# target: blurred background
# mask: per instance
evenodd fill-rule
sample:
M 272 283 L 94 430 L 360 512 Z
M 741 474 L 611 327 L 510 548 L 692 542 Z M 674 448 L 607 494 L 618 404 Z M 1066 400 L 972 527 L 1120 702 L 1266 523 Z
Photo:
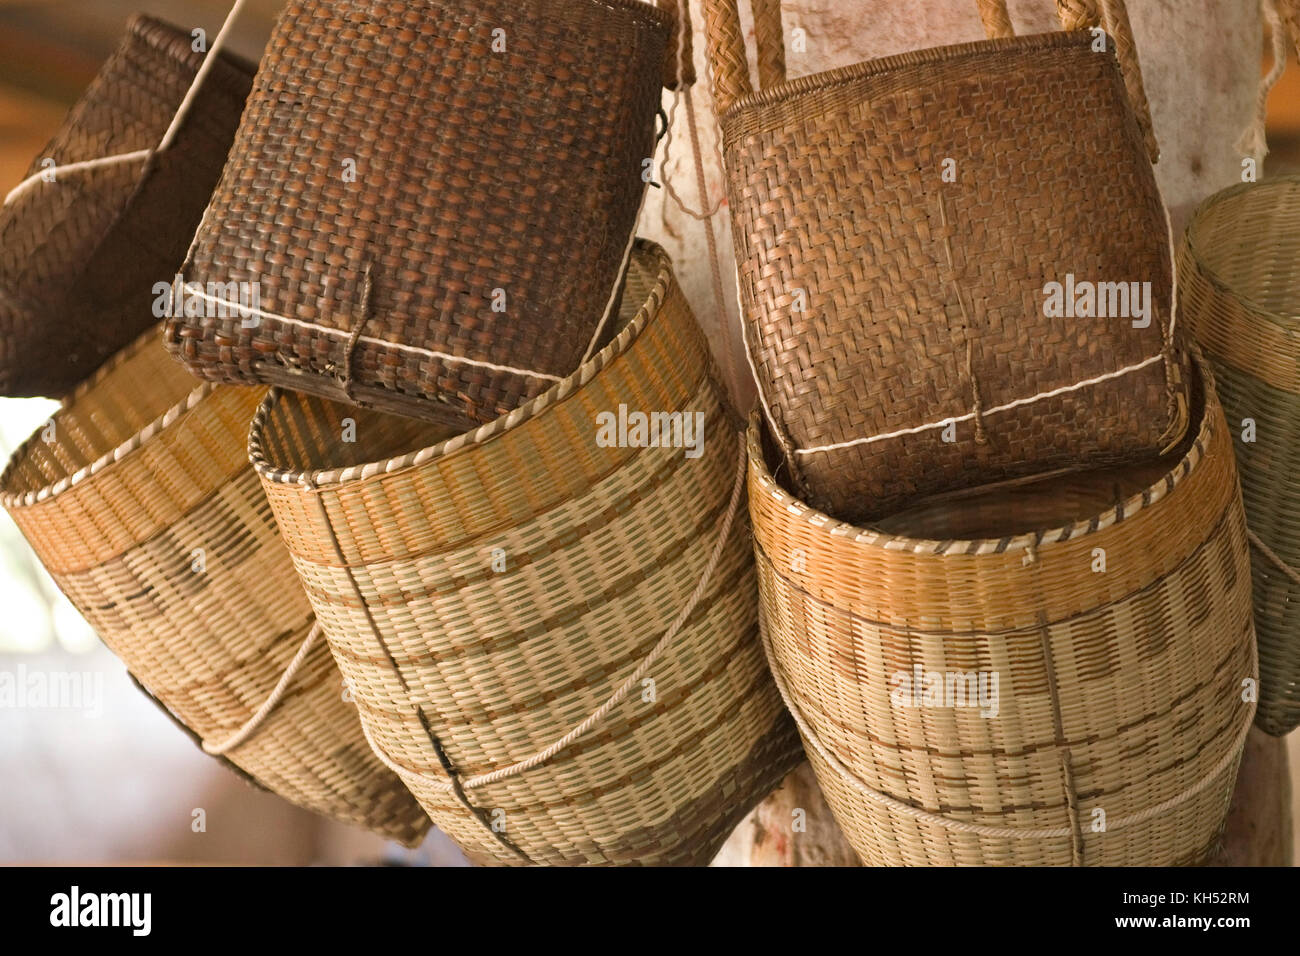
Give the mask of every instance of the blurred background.
M 83 673 L 102 683 L 102 706 L 84 710 L 0 706 L 0 863 L 194 862 L 199 863 L 464 865 L 463 856 L 437 832 L 413 852 L 298 809 L 273 796 L 253 790 L 201 753 L 158 709 L 129 684 L 123 668 L 59 594 L 6 515 L 0 518 L 0 674 L 39 670 Z M 150 12 L 188 29 L 203 27 L 211 40 L 229 9 L 227 0 L 0 0 L 0 195 L 18 183 L 119 38 L 129 15 Z M 1300 70 L 1294 63 L 1270 97 L 1266 170 L 1300 170 Z M 52 401 L 0 399 L 0 453 L 6 456 L 58 407 Z M 233 49 L 256 61 L 270 30 L 280 0 L 253 0 L 236 32 Z M 1300 799 L 1300 734 L 1290 736 L 1293 792 Z M 206 831 L 195 833 L 191 823 L 196 808 L 205 810 Z M 1261 38 L 1261 68 L 1268 57 Z

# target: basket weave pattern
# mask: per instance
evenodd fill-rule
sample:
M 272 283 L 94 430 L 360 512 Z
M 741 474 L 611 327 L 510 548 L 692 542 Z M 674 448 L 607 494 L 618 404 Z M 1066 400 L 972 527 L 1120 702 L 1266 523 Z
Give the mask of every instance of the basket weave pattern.
M 372 0 L 300 0 L 285 7 L 265 57 L 232 156 L 193 244 L 185 274 L 200 282 L 259 281 L 263 312 L 257 327 L 246 327 L 247 316 L 176 320 L 167 326 L 168 345 L 200 378 L 276 384 L 427 419 L 490 421 L 572 372 L 583 358 L 615 288 L 644 187 L 641 160 L 651 155 L 669 17 L 639 0 L 577 0 L 560 5 L 537 0 L 378 3 Z M 355 182 L 346 178 L 346 160 L 355 162 Z
M 148 160 L 56 174 L 56 183 L 41 182 L 0 210 L 0 394 L 62 396 L 156 321 L 151 310 L 154 282 L 170 282 L 185 258 L 186 249 L 224 165 L 252 80 L 252 68 L 224 54 L 207 78 L 170 149 Z M 124 39 L 27 174 L 39 173 L 46 158 L 64 165 L 157 146 L 204 58 L 191 49 L 191 36 L 149 17 L 133 18 Z
M 814 770 L 845 834 L 866 864 L 1170 865 L 1200 861 L 1212 850 L 1225 818 L 1252 706 L 1243 700 L 1243 681 L 1255 675 L 1246 534 L 1229 433 L 1212 396 L 1193 439 L 1163 464 L 1073 476 L 923 508 L 871 531 L 838 522 L 800 503 L 772 479 L 756 418 L 750 429 L 750 502 L 756 537 L 762 614 L 773 657 L 793 703 L 844 773 L 810 745 Z M 995 716 L 942 701 L 919 707 L 891 695 L 919 665 L 924 673 L 997 673 L 1000 698 Z M 869 799 L 849 779 L 886 798 Z M 1105 571 L 1096 572 L 1097 548 L 1104 552 Z M 1108 828 L 1097 831 L 1098 810 L 1104 811 Z
M 245 454 L 247 425 L 261 396 L 256 389 L 201 386 L 170 359 L 158 342 L 155 328 L 78 391 L 54 418 L 52 442 L 40 431 L 18 450 L 0 482 L 4 505 L 65 594 L 148 692 L 202 741 L 217 744 L 233 736 L 266 701 L 315 622 L 264 496 Z M 280 701 L 246 742 L 230 751 L 229 759 L 259 784 L 300 805 L 413 845 L 424 835 L 429 821 L 398 779 L 371 753 L 325 642 L 318 642 Z
M 633 256 L 620 336 L 573 377 L 496 424 L 388 462 L 372 457 L 418 446 L 407 425 L 394 418 L 357 416 L 355 447 L 338 442 L 345 408 L 286 394 L 268 399 L 253 429 L 252 452 L 304 584 L 379 749 L 390 756 L 434 820 L 477 860 L 502 863 L 597 864 L 704 864 L 742 816 L 802 758 L 798 740 L 768 675 L 758 642 L 753 563 L 742 507 L 707 586 L 685 625 L 647 674 L 656 689 L 649 699 L 640 685 L 584 736 L 533 769 L 465 790 L 472 814 L 446 784 L 499 770 L 535 755 L 594 712 L 637 667 L 689 600 L 716 545 L 729 498 L 739 492 L 737 423 L 727 408 L 706 348 L 661 249 L 641 243 Z M 632 409 L 703 411 L 707 423 L 702 456 L 688 459 L 680 448 L 601 447 L 595 442 L 597 415 L 622 404 Z M 495 811 L 504 813 L 501 839 L 489 827 Z M 503 556 L 505 572 L 493 569 L 494 554 Z M 344 467 L 303 475 L 301 468 Z
M 1114 373 L 1165 353 L 1172 274 L 1164 214 L 1140 129 L 1113 54 L 1093 53 L 1089 32 L 992 40 L 896 56 L 802 79 L 742 98 L 722 119 L 740 292 L 759 380 L 777 434 L 791 450 L 796 486 L 809 503 L 851 521 L 879 517 L 925 495 L 1079 464 L 1100 465 L 1153 457 L 1179 439 L 1186 425 L 1183 387 L 1173 358 L 1060 395 L 1003 411 L 987 410 Z M 1151 282 L 1150 327 L 1134 328 L 1129 317 L 1046 318 L 1043 287 L 1068 275 L 1090 282 Z M 915 434 L 882 437 L 963 416 L 947 441 L 937 426 Z M 948 160 L 956 181 L 942 179 Z
M 1255 540 L 1252 552 L 1255 610 L 1261 669 L 1261 692 L 1256 724 L 1270 734 L 1281 736 L 1300 726 L 1300 526 L 1300 349 L 1294 336 L 1300 310 L 1300 176 L 1232 187 L 1206 200 L 1189 225 L 1180 253 L 1180 308 L 1189 329 L 1214 365 L 1219 392 L 1233 434 L 1247 515 Z M 1246 441 L 1247 418 L 1255 423 L 1253 441 Z

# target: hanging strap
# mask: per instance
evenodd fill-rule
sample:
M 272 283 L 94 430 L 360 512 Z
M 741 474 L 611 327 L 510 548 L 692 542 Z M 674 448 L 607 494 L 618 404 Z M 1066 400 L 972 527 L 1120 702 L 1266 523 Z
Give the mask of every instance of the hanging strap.
M 322 523 L 327 532 L 337 563 L 347 577 L 355 600 L 363 612 L 372 637 L 382 652 L 404 693 L 410 696 L 411 688 L 378 627 L 370 608 L 343 553 L 341 544 L 319 489 L 309 477 L 304 475 L 300 481 L 304 489 L 315 503 Z M 450 761 L 441 742 L 436 736 L 422 708 L 416 706 L 416 715 L 433 751 L 449 782 L 447 786 L 461 805 L 491 836 L 506 851 L 525 863 L 534 862 L 502 832 L 493 827 L 485 812 L 471 803 L 460 782 L 459 774 Z M 363 716 L 358 715 L 364 735 L 372 750 L 383 763 L 401 776 L 412 772 L 394 764 L 376 744 Z M 279 393 L 279 389 L 272 389 L 272 401 Z
M 1063 30 L 1068 31 L 1087 30 L 1101 25 L 1101 18 L 1099 9 L 1097 5 L 1098 0 L 1056 0 L 1058 16 Z
M 1268 153 L 1266 130 L 1268 96 L 1285 72 L 1288 60 L 1287 43 L 1287 29 L 1282 22 L 1285 5 L 1293 0 L 1259 0 L 1260 14 L 1267 25 L 1270 39 L 1272 64 L 1267 74 L 1261 79 L 1257 94 L 1255 115 L 1234 146 L 1241 155 L 1261 161 Z M 1298 13 L 1295 27 L 1300 29 L 1300 12 Z M 1296 10 L 1300 11 L 1300 0 L 1294 0 L 1297 4 Z M 1293 34 L 1299 43 L 1300 35 Z
M 219 756 L 239 747 L 253 735 L 279 703 L 313 647 L 321 636 L 321 626 L 317 621 L 310 629 L 306 637 L 269 696 L 241 727 L 225 740 L 217 744 L 202 742 L 202 749 L 210 755 Z
M 751 7 L 754 21 L 757 69 L 761 88 L 767 89 L 785 82 L 786 78 L 785 52 L 781 16 L 781 0 L 751 0 Z
M 1140 65 L 1125 0 L 1099 0 L 1103 26 L 1115 43 L 1117 57 L 1128 95 L 1129 102 L 1138 120 L 1150 160 L 1153 164 L 1158 161 L 1160 153 L 1158 144 L 1155 137 L 1149 104 L 1145 91 Z
M 179 729 L 197 746 L 203 748 L 202 738 L 146 687 L 131 671 L 127 669 L 126 674 L 133 685 L 147 698 Z M 253 788 L 265 792 L 272 792 L 267 787 L 225 755 L 213 754 L 214 758 L 229 770 Z
M 991 39 L 1010 37 L 1015 35 L 1005 0 L 977 0 L 980 17 L 987 37 Z
M 634 670 L 612 694 L 594 711 L 564 735 L 534 754 L 509 766 L 461 780 L 437 781 L 424 781 L 425 786 L 448 791 L 456 789 L 462 792 L 489 785 L 524 773 L 550 760 L 600 723 L 638 684 L 648 670 L 671 644 L 690 619 L 708 587 L 725 551 L 743 498 L 747 461 L 745 439 L 742 434 L 738 439 L 739 453 L 736 477 L 727 510 L 721 523 L 713 549 L 692 593 L 663 634 Z M 419 772 L 398 764 L 386 755 L 371 738 L 372 748 L 381 761 L 399 775 L 406 776 Z

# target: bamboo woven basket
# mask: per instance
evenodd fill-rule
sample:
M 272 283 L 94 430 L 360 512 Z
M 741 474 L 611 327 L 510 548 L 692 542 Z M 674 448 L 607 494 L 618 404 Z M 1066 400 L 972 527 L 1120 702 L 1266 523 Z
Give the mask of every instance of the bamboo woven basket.
M 87 168 L 54 169 L 54 182 L 34 179 L 51 159 L 62 167 L 138 150 L 151 151 L 158 145 L 205 58 L 192 50 L 189 34 L 150 17 L 138 16 L 130 21 L 125 37 L 0 211 L 0 394 L 62 396 L 156 321 L 151 310 L 153 283 L 170 281 L 184 261 L 186 250 L 222 170 L 252 83 L 253 66 L 220 53 L 168 150 L 127 162 Z
M 199 282 L 260 282 L 260 308 L 219 318 L 176 318 L 165 329 L 169 348 L 199 376 L 212 381 L 269 383 L 438 422 L 490 421 L 566 377 L 605 340 L 644 187 L 643 160 L 653 155 L 669 16 L 641 0 L 403 0 L 296 0 L 283 10 L 262 63 L 229 163 L 193 243 L 185 274 Z
M 1101 54 L 1089 30 L 1013 37 L 1002 0 L 981 1 L 990 40 L 893 56 L 785 82 L 779 1 L 754 3 L 761 92 L 752 92 L 735 0 L 706 0 L 710 57 L 715 73 L 746 338 L 768 421 L 801 497 L 844 520 L 864 520 L 892 513 L 928 495 L 1085 463 L 1091 467 L 1155 458 L 1186 432 L 1186 388 L 1171 332 L 1172 241 L 1148 155 L 1156 154 L 1122 0 L 1102 2 L 1114 39 Z M 1124 312 L 1120 290 L 1099 283 L 1150 283 L 1148 327 L 1136 329 L 1130 316 L 1059 317 L 1047 314 L 1049 282 L 1082 311 Z
M 661 249 L 643 240 L 634 251 L 617 339 L 562 383 L 494 423 L 437 444 L 428 426 L 289 393 L 272 392 L 256 417 L 249 447 L 295 563 L 373 741 L 437 823 L 476 861 L 505 864 L 705 864 L 737 822 L 803 758 L 799 741 L 767 672 L 758 640 L 752 554 L 744 512 L 740 423 L 728 409 L 706 345 Z M 597 439 L 601 413 L 620 409 L 704 415 L 702 455 L 689 458 L 683 448 L 610 446 Z
M 0 480 L 0 500 L 61 588 L 146 691 L 199 740 L 256 783 L 304 807 L 414 845 L 430 823 L 402 783 L 371 753 L 325 642 L 319 639 L 311 611 L 246 454 L 247 426 L 262 394 L 257 389 L 203 386 L 169 358 L 154 328 L 74 392 L 51 421 L 17 450 Z
M 931 503 L 869 529 L 841 523 L 804 505 L 773 480 L 757 414 L 749 427 L 750 494 L 766 647 L 777 682 L 802 731 L 818 779 L 847 838 L 868 865 L 1174 865 L 1203 861 L 1218 841 L 1253 712 L 1254 647 L 1245 525 L 1228 428 L 1210 389 L 1186 442 L 1161 463 L 1062 475 Z M 984 674 L 984 707 L 968 706 Z
M 1179 256 L 1180 314 L 1214 366 L 1218 390 L 1235 442 L 1252 547 L 1254 602 L 1261 670 L 1261 690 L 1256 722 L 1265 732 L 1281 736 L 1300 726 L 1300 346 L 1295 334 L 1300 326 L 1300 177 L 1288 177 L 1236 186 L 1214 195 L 1199 208 L 1186 232 Z

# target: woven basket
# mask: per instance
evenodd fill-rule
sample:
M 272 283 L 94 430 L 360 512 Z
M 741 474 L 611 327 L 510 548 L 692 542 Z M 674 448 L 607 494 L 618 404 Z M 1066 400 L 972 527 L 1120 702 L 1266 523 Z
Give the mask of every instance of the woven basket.
M 252 66 L 220 54 L 169 149 L 145 159 L 88 169 L 54 169 L 55 182 L 37 180 L 15 191 L 0 211 L 0 394 L 62 396 L 153 323 L 154 283 L 170 282 L 184 261 L 186 250 L 220 174 L 252 83 Z M 158 146 L 203 60 L 188 34 L 147 16 L 132 18 L 126 36 L 28 173 L 29 178 L 42 172 L 47 159 L 62 166 Z
M 62 410 L 16 452 L 0 480 L 0 499 L 60 587 L 147 692 L 185 727 L 257 783 L 301 806 L 414 845 L 428 828 L 428 820 L 398 779 L 371 753 L 325 642 L 315 638 L 314 620 L 257 479 L 245 456 L 247 426 L 262 394 L 258 390 L 200 385 L 165 354 L 154 328 L 71 395 Z M 278 701 L 261 719 L 256 716 L 273 697 Z
M 1232 431 L 1251 533 L 1255 616 L 1260 654 L 1261 690 L 1256 722 L 1267 733 L 1281 736 L 1300 726 L 1300 344 L 1295 337 L 1300 320 L 1300 177 L 1288 177 L 1257 184 L 1242 184 L 1214 195 L 1199 208 L 1186 232 L 1179 259 L 1180 314 L 1215 368 L 1218 392 Z
M 739 422 L 728 410 L 707 349 L 662 250 L 643 241 L 634 250 L 620 332 L 614 341 L 563 383 L 495 423 L 398 458 L 436 436 L 401 418 L 364 413 L 301 395 L 271 393 L 255 418 L 250 449 L 295 562 L 378 751 L 386 755 L 438 825 L 477 861 L 512 864 L 704 864 L 739 820 L 803 758 L 799 742 L 768 675 L 758 640 L 752 557 L 744 514 Z M 704 415 L 702 455 L 690 458 L 682 447 L 612 447 L 597 436 L 602 414 L 620 409 Z
M 1171 251 L 1167 223 L 1142 133 L 1115 56 L 1096 52 L 1088 30 L 1016 38 L 1004 27 L 996 39 L 898 55 L 787 82 L 760 44 L 759 63 L 768 62 L 768 88 L 752 94 L 734 0 L 708 0 L 710 55 L 718 81 L 728 191 L 747 338 L 764 406 L 797 488 L 810 503 L 848 521 L 889 514 L 930 494 L 1078 465 L 1098 466 L 1154 458 L 1186 432 L 1186 391 L 1170 332 Z M 1085 284 L 1150 282 L 1149 327 L 1134 329 L 1130 317 L 1048 318 L 1048 283 L 1061 283 L 1061 298 L 1083 296 Z M 1106 25 L 1129 41 L 1106 45 L 1132 51 L 1121 2 L 1106 0 L 1117 12 Z M 780 47 L 779 3 L 767 1 L 754 12 L 777 9 L 776 23 L 757 35 Z M 1135 64 L 1133 102 L 1146 104 Z M 1121 311 L 1122 302 L 1106 294 L 1105 312 Z
M 1256 674 L 1245 525 L 1228 430 L 1211 390 L 1207 404 L 1197 396 L 1197 430 L 1164 462 L 1067 475 L 936 501 L 869 530 L 838 522 L 804 505 L 773 480 L 756 416 L 749 431 L 750 488 L 765 639 L 774 674 L 801 728 L 819 783 L 852 845 L 867 864 L 1169 865 L 1202 861 L 1214 847 L 1224 822 L 1253 708 L 1250 680 Z M 970 706 L 983 674 L 984 706 Z
M 644 186 L 642 161 L 652 156 L 669 16 L 640 0 L 405 0 L 299 0 L 284 8 L 268 48 L 230 162 L 197 234 L 186 268 L 187 279 L 201 283 L 260 282 L 260 307 L 219 317 L 173 319 L 166 328 L 168 347 L 199 376 L 213 381 L 270 383 L 437 422 L 490 421 L 569 375 L 611 330 L 603 319 L 615 298 Z

